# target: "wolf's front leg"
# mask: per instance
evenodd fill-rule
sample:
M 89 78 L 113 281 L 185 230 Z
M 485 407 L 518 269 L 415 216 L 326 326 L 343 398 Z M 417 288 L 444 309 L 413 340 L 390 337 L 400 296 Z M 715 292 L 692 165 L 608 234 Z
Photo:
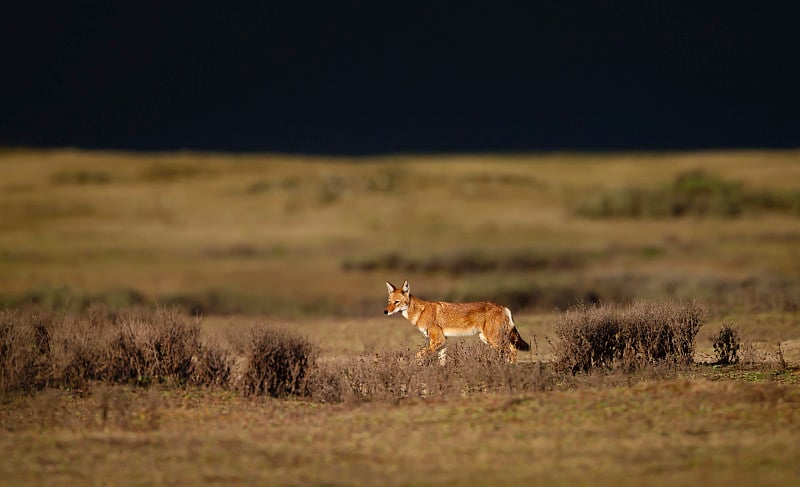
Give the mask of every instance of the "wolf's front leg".
M 418 363 L 422 362 L 424 358 L 430 354 L 437 353 L 440 365 L 444 365 L 446 358 L 446 351 L 445 346 L 446 340 L 443 331 L 438 327 L 428 327 L 428 333 L 429 341 L 428 346 L 420 350 L 416 355 Z

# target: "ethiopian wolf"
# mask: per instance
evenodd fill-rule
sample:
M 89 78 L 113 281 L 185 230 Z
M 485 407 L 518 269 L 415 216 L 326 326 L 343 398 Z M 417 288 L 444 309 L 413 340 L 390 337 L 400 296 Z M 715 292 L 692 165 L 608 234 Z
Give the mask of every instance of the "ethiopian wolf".
M 440 363 L 444 363 L 446 337 L 479 335 L 480 340 L 498 350 L 509 352 L 509 361 L 516 361 L 516 350 L 527 351 L 531 348 L 523 339 L 516 328 L 509 309 L 491 302 L 452 303 L 440 301 L 426 301 L 411 295 L 408 280 L 399 289 L 387 281 L 388 301 L 384 314 L 388 316 L 399 312 L 415 326 L 429 340 L 428 345 L 418 352 L 417 357 L 421 358 L 426 355 L 438 352 Z

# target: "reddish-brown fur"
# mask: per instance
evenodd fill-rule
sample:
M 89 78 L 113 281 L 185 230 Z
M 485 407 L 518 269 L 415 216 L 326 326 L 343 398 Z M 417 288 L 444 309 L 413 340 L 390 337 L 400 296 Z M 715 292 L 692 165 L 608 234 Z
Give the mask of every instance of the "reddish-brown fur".
M 529 345 L 524 341 L 515 327 L 510 312 L 507 308 L 491 302 L 452 303 L 440 301 L 426 301 L 411 295 L 407 280 L 402 287 L 398 288 L 387 282 L 388 302 L 385 314 L 389 315 L 400 312 L 429 339 L 428 345 L 419 352 L 418 356 L 444 350 L 446 336 L 462 336 L 479 335 L 481 340 L 499 350 L 508 350 L 510 354 L 509 359 L 515 360 L 517 350 L 529 350 Z

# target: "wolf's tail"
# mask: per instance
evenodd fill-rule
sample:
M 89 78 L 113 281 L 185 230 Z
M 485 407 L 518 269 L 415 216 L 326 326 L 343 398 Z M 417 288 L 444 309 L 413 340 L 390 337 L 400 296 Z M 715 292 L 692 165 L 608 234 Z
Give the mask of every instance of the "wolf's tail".
M 516 328 L 516 327 L 511 328 L 510 339 L 511 343 L 517 350 L 522 351 L 530 351 L 530 345 L 522 337 Z
M 523 339 L 521 335 L 516 328 L 512 318 L 510 310 L 507 308 L 505 308 L 505 313 L 508 319 L 508 323 L 510 326 L 510 333 L 509 338 L 511 343 L 517 350 L 522 351 L 530 351 L 530 345 Z

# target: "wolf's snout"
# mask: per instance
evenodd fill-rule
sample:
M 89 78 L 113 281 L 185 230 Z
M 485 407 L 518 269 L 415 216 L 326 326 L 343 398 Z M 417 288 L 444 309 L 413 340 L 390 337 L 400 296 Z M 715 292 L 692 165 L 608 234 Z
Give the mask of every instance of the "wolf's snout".
M 387 315 L 389 314 L 388 310 L 384 310 L 384 314 Z

